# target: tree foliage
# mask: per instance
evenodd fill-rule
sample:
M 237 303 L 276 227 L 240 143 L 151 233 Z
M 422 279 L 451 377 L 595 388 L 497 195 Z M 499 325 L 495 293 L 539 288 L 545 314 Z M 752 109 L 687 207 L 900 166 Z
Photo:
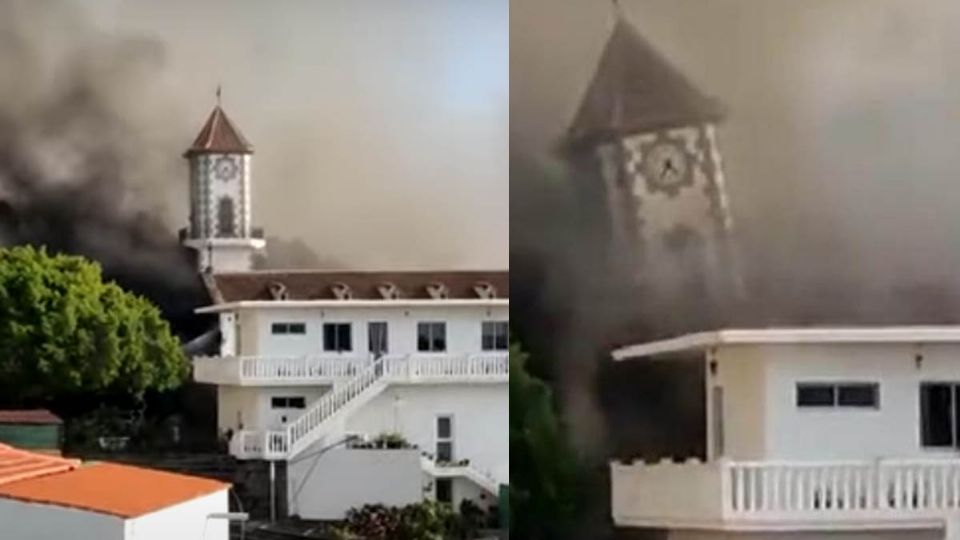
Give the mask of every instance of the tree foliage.
M 570 445 L 556 412 L 551 391 L 545 383 L 529 374 L 526 369 L 527 356 L 518 343 L 513 343 L 510 350 L 510 446 L 511 468 L 510 503 L 511 536 L 533 540 L 562 538 L 569 535 L 578 509 L 579 472 L 577 459 Z
M 140 398 L 147 389 L 164 390 L 178 386 L 189 373 L 188 364 L 179 344 L 157 308 L 146 299 L 125 291 L 112 282 L 103 282 L 99 265 L 81 257 L 64 255 L 48 255 L 44 249 L 22 246 L 0 249 L 0 400 L 10 404 L 38 403 L 64 394 L 117 390 Z

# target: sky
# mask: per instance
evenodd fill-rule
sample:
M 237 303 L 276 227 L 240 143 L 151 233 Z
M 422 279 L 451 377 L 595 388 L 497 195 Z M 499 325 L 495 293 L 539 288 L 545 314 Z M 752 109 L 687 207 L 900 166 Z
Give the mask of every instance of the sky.
M 508 264 L 508 0 L 437 0 L 223 1 L 71 0 L 86 42 L 138 43 L 151 51 L 153 61 L 136 85 L 115 89 L 151 139 L 148 159 L 159 173 L 130 181 L 163 185 L 138 185 L 161 205 L 173 231 L 187 221 L 186 166 L 181 156 L 214 106 L 216 86 L 222 85 L 223 108 L 254 146 L 254 221 L 282 239 L 302 238 L 322 260 L 354 268 L 505 268 Z M 56 37 L 57 46 L 71 47 L 74 34 Z
M 738 233 L 753 258 L 797 272 L 823 277 L 848 272 L 856 279 L 884 284 L 913 279 L 957 285 L 952 273 L 960 261 L 956 238 L 960 238 L 958 172 L 960 163 L 960 32 L 960 4 L 947 0 L 803 0 L 619 0 L 626 18 L 704 91 L 725 103 L 730 115 L 719 131 L 728 190 Z M 611 2 L 594 0 L 513 0 L 511 7 L 511 150 L 548 159 L 546 149 L 566 128 L 587 85 L 615 18 Z

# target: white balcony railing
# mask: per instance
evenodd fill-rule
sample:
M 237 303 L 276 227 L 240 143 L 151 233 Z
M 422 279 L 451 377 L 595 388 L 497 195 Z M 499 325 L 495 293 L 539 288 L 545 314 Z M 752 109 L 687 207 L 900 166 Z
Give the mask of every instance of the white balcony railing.
M 374 361 L 370 355 L 345 356 L 327 356 L 274 357 L 259 356 L 223 357 L 198 357 L 193 360 L 195 381 L 216 384 L 251 385 L 296 384 L 308 383 L 319 384 L 331 384 L 347 380 L 357 375 Z M 391 382 L 494 382 L 507 380 L 509 368 L 508 354 L 504 352 L 462 355 L 429 354 L 391 355 L 385 357 L 384 368 Z
M 827 523 L 872 525 L 940 519 L 947 515 L 960 513 L 960 459 L 887 459 L 872 461 L 798 462 L 736 462 L 724 460 L 708 463 L 693 461 L 683 463 L 663 462 L 656 464 L 611 464 L 611 474 L 614 519 L 618 524 L 630 526 L 696 526 L 700 524 L 719 526 L 791 524 L 799 528 Z
M 328 373 L 342 373 L 331 390 L 309 405 L 305 411 L 279 431 L 245 430 L 234 434 L 230 444 L 230 454 L 242 459 L 281 459 L 293 456 L 323 436 L 343 413 L 360 406 L 389 384 L 397 384 L 479 382 L 507 382 L 509 375 L 509 357 L 505 352 L 496 354 L 458 355 L 423 355 L 387 356 L 362 362 L 348 369 L 328 369 L 316 372 L 326 377 L 339 377 Z M 195 377 L 198 381 L 233 384 L 271 384 L 321 379 L 310 379 L 300 367 L 308 364 L 285 364 L 271 361 L 271 370 L 264 375 L 266 368 L 262 365 L 249 370 L 229 371 L 237 377 L 233 382 L 211 379 L 224 374 L 213 371 L 223 366 L 210 367 L 210 363 L 238 361 L 242 359 L 199 358 L 195 362 Z M 276 366 L 293 366 L 289 371 L 277 370 Z M 247 378 L 251 373 L 260 378 Z M 327 366 L 325 362 L 315 366 Z

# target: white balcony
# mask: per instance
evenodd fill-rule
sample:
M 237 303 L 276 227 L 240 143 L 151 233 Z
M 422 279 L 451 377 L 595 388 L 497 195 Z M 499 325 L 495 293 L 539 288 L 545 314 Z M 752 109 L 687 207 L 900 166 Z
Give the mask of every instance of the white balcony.
M 613 520 L 620 526 L 746 530 L 815 530 L 825 528 L 872 529 L 941 527 L 947 519 L 960 517 L 960 458 L 923 460 L 907 459 L 834 462 L 738 462 L 730 461 L 642 464 L 611 463 Z
M 355 356 L 326 356 L 281 357 L 263 356 L 234 356 L 198 357 L 193 360 L 195 382 L 234 385 L 255 385 L 259 386 L 309 383 L 314 384 L 332 384 L 338 380 L 353 377 L 373 361 L 369 355 Z
M 352 356 L 328 356 L 277 357 L 255 356 L 227 357 L 199 357 L 194 359 L 194 379 L 198 382 L 216 384 L 265 386 L 269 385 L 332 384 L 353 378 L 374 361 L 370 355 Z M 464 355 L 424 354 L 385 357 L 383 363 L 385 382 L 404 383 L 507 382 L 509 364 L 507 352 Z

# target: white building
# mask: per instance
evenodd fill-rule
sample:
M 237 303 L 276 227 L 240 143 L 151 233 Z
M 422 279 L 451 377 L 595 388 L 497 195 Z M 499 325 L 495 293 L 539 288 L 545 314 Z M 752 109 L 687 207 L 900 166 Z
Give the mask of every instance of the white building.
M 229 485 L 217 481 L 110 463 L 82 464 L 78 461 L 27 452 L 0 445 L 0 538 L 7 540 L 44 540 L 58 538 L 78 540 L 167 540 L 171 538 L 190 539 L 227 540 L 229 531 L 228 496 Z
M 312 519 L 338 519 L 349 509 L 369 503 L 401 505 L 431 497 L 458 505 L 465 498 L 490 506 L 509 479 L 508 418 L 508 349 L 509 285 L 507 271 L 328 272 L 320 271 L 250 271 L 251 255 L 264 244 L 250 232 L 250 154 L 248 145 L 218 106 L 187 156 L 191 164 L 191 225 L 183 240 L 186 246 L 196 249 L 213 304 L 197 311 L 219 316 L 221 341 L 219 355 L 194 359 L 194 380 L 217 385 L 219 430 L 229 441 L 230 453 L 241 459 L 267 460 L 285 469 L 286 484 L 276 489 L 289 514 Z M 386 435 L 403 440 L 405 448 L 377 449 L 375 440 Z M 222 159 L 239 164 L 237 173 L 231 165 L 218 165 Z
M 691 399 L 701 400 L 706 414 L 706 456 L 664 456 L 661 462 L 611 463 L 613 519 L 618 526 L 667 529 L 671 538 L 793 538 L 799 535 L 836 538 L 960 538 L 960 370 L 960 327 L 892 327 L 888 328 L 855 328 L 720 330 L 626 347 L 613 352 L 614 360 L 647 361 L 700 360 L 704 371 L 705 388 L 691 391 Z

